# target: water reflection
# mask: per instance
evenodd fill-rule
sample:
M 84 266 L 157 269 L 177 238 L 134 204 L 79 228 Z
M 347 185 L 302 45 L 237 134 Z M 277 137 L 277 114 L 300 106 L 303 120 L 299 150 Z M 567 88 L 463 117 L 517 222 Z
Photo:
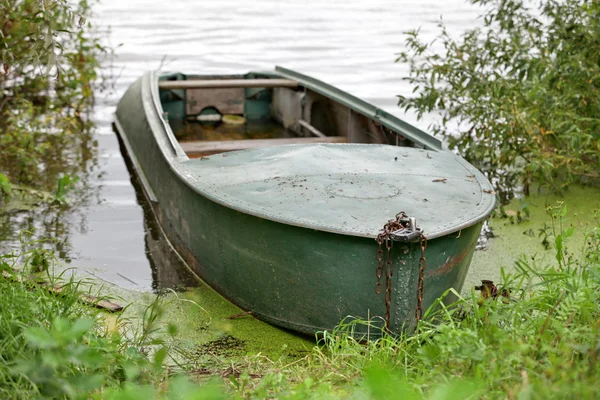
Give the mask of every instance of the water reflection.
M 200 282 L 198 278 L 189 270 L 183 261 L 170 244 L 159 225 L 150 203 L 147 199 L 140 181 L 134 170 L 133 165 L 124 147 L 123 143 L 119 138 L 119 146 L 122 153 L 126 166 L 131 178 L 131 185 L 134 187 L 136 200 L 143 210 L 144 235 L 145 251 L 151 268 L 152 282 L 152 289 L 157 292 L 167 289 L 184 290 L 189 287 L 197 286 Z
M 53 143 L 49 149 L 39 160 L 44 172 L 36 178 L 36 185 L 40 190 L 33 190 L 23 187 L 13 191 L 10 201 L 0 206 L 0 252 L 20 251 L 23 242 L 43 241 L 35 245 L 54 251 L 59 260 L 68 263 L 72 262 L 73 248 L 70 238 L 74 229 L 86 231 L 86 218 L 81 209 L 99 197 L 99 188 L 92 183 L 95 175 L 99 173 L 98 151 L 94 124 L 81 122 L 81 130 L 73 132 L 67 140 L 61 139 L 59 143 Z M 51 203 L 47 200 L 56 191 L 59 178 L 66 174 L 79 180 L 70 194 L 68 204 Z M 3 168 L 11 175 L 12 163 L 2 163 Z M 52 135 L 48 138 L 52 142 Z

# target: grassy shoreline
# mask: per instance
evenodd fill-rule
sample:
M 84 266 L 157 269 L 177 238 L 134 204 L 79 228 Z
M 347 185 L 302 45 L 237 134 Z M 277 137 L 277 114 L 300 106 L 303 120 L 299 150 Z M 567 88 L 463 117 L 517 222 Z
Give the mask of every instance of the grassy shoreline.
M 549 257 L 533 259 L 530 252 L 515 260 L 515 270 L 496 281 L 499 287 L 510 287 L 510 298 L 484 299 L 467 287 L 456 306 L 429 310 L 418 335 L 410 337 L 386 337 L 366 344 L 356 342 L 350 334 L 353 325 L 342 325 L 317 343 L 302 339 L 290 340 L 290 336 L 264 323 L 264 331 L 256 330 L 261 323 L 250 318 L 229 321 L 224 318 L 235 313 L 235 307 L 212 309 L 202 288 L 183 293 L 168 292 L 158 297 L 151 294 L 133 294 L 107 287 L 107 291 L 132 303 L 122 316 L 108 315 L 81 305 L 70 291 L 60 298 L 43 290 L 0 280 L 1 292 L 12 294 L 3 298 L 0 342 L 4 364 L 0 373 L 0 393 L 9 398 L 48 397 L 55 398 L 292 398 L 296 399 L 311 398 L 441 398 L 593 398 L 600 394 L 595 384 L 600 375 L 600 322 L 600 223 L 597 211 L 582 218 L 560 206 L 553 206 L 547 219 L 511 224 L 510 219 L 494 218 L 492 224 L 507 223 L 506 228 L 523 231 L 531 224 L 547 223 L 551 226 Z M 73 279 L 68 286 L 79 291 L 91 289 Z M 251 347 L 236 346 L 245 338 L 251 341 L 254 335 L 256 342 Z M 197 332 L 212 325 L 214 330 L 204 337 Z M 572 232 L 569 220 L 584 221 Z M 541 238 L 536 237 L 535 242 L 542 249 Z M 530 218 L 540 210 L 531 208 Z M 48 382 L 63 382 L 60 388 Z M 13 303 L 21 304 L 20 308 L 8 307 Z M 261 349 L 263 341 L 271 345 Z

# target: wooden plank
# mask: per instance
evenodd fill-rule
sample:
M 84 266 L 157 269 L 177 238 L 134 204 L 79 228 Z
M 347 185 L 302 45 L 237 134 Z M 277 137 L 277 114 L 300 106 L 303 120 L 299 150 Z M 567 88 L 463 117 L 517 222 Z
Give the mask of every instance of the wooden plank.
M 325 143 L 346 143 L 348 138 L 341 136 L 334 136 L 332 137 L 312 137 L 290 138 L 257 139 L 249 140 L 208 141 L 181 141 L 179 143 L 186 154 L 191 155 L 213 154 L 223 152 L 258 148 L 283 145 L 296 144 Z
M 297 122 L 303 127 L 305 128 L 314 135 L 318 137 L 327 137 L 327 136 L 313 126 L 307 122 L 301 119 L 300 118 Z
M 192 89 L 186 91 L 186 112 L 188 116 L 193 115 L 198 115 L 205 107 L 214 107 L 222 114 L 244 114 L 244 88 L 229 88 L 227 89 Z
M 79 292 L 77 295 L 80 301 L 89 305 L 102 309 L 113 312 L 117 312 L 122 311 L 124 307 L 120 305 L 105 299 L 99 298 L 95 296 L 88 294 Z M 41 286 L 47 287 L 49 291 L 56 294 L 61 294 L 64 290 L 64 286 L 51 285 L 47 282 L 43 282 Z
M 46 281 L 39 279 L 34 276 L 25 277 L 15 271 L 16 272 L 11 273 L 5 270 L 2 273 L 2 277 L 16 282 L 28 284 L 46 288 L 50 292 L 56 294 L 61 294 L 64 290 L 64 286 L 53 285 Z M 111 301 L 80 292 L 74 294 L 76 294 L 81 302 L 102 309 L 113 312 L 123 311 L 124 307 Z
M 204 80 L 191 80 L 169 81 L 163 81 L 159 82 L 159 89 L 180 89 L 203 88 L 267 88 L 284 87 L 293 88 L 298 87 L 298 82 L 286 79 L 227 79 L 223 80 L 209 79 Z

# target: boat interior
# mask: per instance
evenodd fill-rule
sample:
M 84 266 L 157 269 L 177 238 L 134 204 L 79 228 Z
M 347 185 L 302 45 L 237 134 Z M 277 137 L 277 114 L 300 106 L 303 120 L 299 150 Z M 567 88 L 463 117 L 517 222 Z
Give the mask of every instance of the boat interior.
M 161 77 L 159 83 L 160 99 L 164 115 L 183 150 L 191 158 L 201 157 L 224 152 L 280 145 L 316 143 L 367 143 L 414 147 L 415 143 L 370 118 L 335 100 L 304 87 L 294 80 L 274 78 L 270 76 L 251 73 L 244 75 L 214 76 L 200 76 L 173 74 Z

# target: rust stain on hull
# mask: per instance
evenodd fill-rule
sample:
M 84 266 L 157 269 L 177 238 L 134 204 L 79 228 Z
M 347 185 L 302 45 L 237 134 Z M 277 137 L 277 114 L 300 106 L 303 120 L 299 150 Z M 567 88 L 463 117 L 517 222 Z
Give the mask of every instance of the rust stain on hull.
M 428 273 L 427 276 L 428 278 L 433 277 L 437 277 L 449 274 L 454 268 L 462 263 L 471 253 L 475 242 L 469 246 L 464 248 L 462 252 L 454 256 L 448 258 L 448 260 L 437 269 Z

